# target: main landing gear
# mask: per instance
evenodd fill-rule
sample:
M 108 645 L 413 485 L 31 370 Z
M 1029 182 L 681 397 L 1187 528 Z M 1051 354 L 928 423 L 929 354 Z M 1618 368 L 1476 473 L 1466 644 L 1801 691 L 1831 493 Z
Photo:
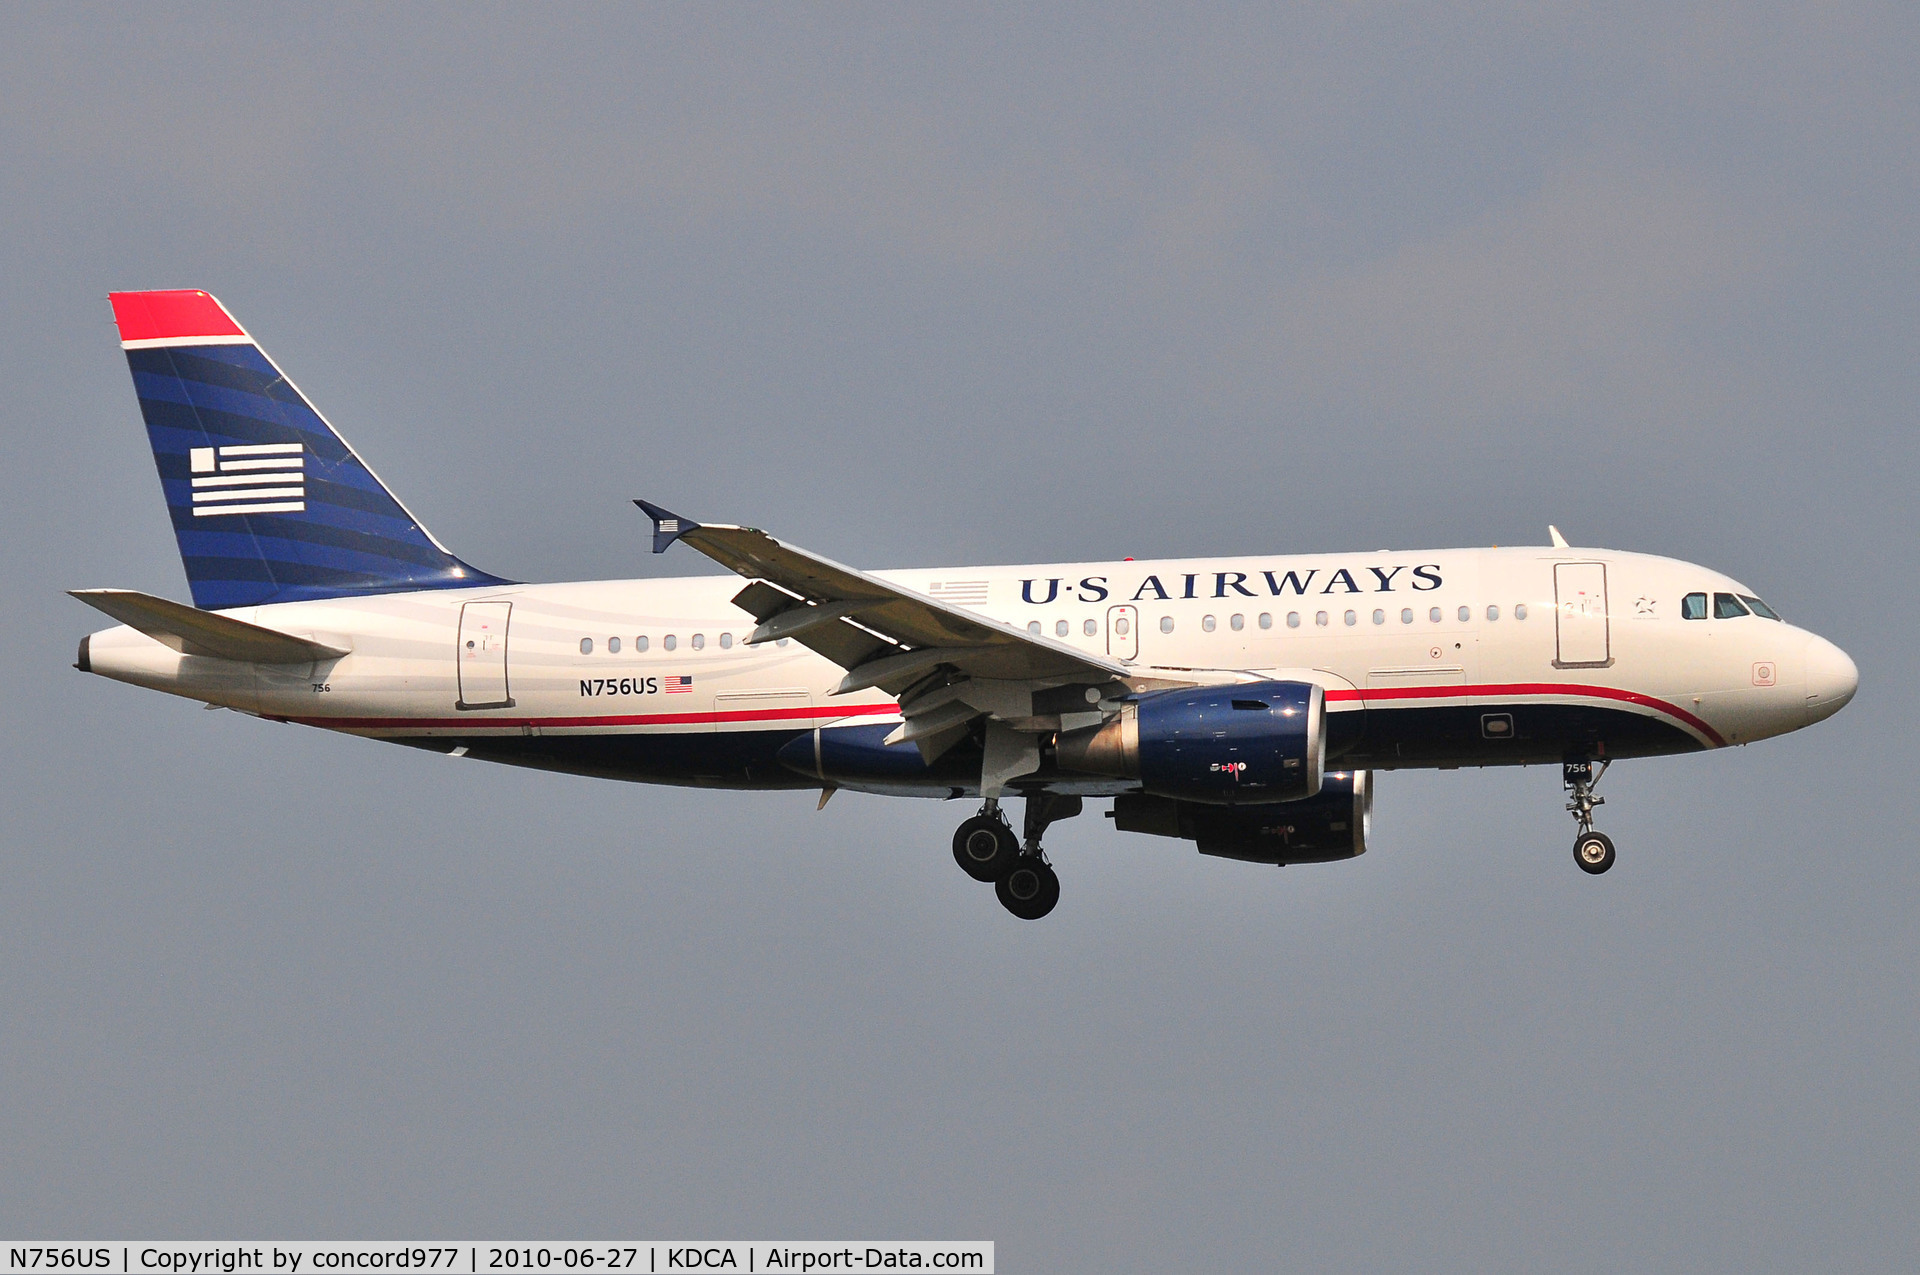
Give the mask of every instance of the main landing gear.
M 1593 807 L 1604 803 L 1604 799 L 1594 795 L 1594 790 L 1610 763 L 1602 760 L 1597 773 L 1591 761 L 1563 763 L 1563 785 L 1570 795 L 1566 809 L 1574 816 L 1579 828 L 1574 847 L 1574 859 L 1582 871 L 1595 875 L 1606 873 L 1615 863 L 1615 848 L 1609 837 L 1593 829 Z
M 979 814 L 963 822 L 955 833 L 953 844 L 955 861 L 974 880 L 994 883 L 997 899 L 1015 916 L 1025 920 L 1037 920 L 1051 912 L 1059 900 L 1059 879 L 1045 858 L 1039 841 L 1050 822 L 1080 814 L 1082 803 L 1079 797 L 1037 793 L 1027 796 L 1024 839 L 1017 839 L 994 797 L 986 799 Z

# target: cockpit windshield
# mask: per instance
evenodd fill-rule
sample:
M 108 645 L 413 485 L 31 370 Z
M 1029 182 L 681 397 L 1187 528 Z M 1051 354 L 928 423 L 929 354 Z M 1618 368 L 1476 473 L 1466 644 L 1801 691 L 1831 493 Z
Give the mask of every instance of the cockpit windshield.
M 1728 593 L 1715 593 L 1714 598 L 1714 608 L 1713 613 L 1715 619 L 1726 619 L 1743 617 L 1749 614 L 1746 608 L 1735 595 Z
M 1760 599 L 1747 595 L 1737 595 L 1754 614 L 1771 620 L 1780 621 L 1781 617 L 1772 609 Z

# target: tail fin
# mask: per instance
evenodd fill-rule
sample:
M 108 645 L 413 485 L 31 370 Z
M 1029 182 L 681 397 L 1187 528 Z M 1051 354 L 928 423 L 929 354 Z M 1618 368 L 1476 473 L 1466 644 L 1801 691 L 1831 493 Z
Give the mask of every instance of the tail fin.
M 204 609 L 437 588 L 460 588 L 506 583 L 456 559 L 406 510 L 213 296 L 202 290 L 110 293 L 195 605 Z

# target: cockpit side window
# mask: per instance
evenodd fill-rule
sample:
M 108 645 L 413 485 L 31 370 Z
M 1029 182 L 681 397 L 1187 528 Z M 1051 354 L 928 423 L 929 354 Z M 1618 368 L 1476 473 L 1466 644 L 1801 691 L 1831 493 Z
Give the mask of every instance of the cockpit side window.
M 1744 617 L 1749 614 L 1746 608 L 1735 595 L 1727 593 L 1715 593 L 1714 598 L 1714 615 L 1716 619 L 1724 619 Z
M 1747 595 L 1737 595 L 1748 607 L 1754 614 L 1772 620 L 1778 621 L 1782 618 L 1771 608 L 1760 599 Z
M 1707 615 L 1707 595 L 1703 592 L 1687 594 L 1682 601 L 1681 610 L 1682 618 L 1689 620 L 1704 620 Z

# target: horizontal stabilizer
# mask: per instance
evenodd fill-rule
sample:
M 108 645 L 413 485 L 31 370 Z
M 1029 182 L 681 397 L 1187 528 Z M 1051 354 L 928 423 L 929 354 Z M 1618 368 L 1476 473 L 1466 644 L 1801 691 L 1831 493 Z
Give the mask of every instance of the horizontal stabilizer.
M 98 589 L 70 591 L 72 596 L 182 654 L 242 662 L 273 664 L 303 664 L 336 659 L 348 654 L 346 650 L 133 590 Z

